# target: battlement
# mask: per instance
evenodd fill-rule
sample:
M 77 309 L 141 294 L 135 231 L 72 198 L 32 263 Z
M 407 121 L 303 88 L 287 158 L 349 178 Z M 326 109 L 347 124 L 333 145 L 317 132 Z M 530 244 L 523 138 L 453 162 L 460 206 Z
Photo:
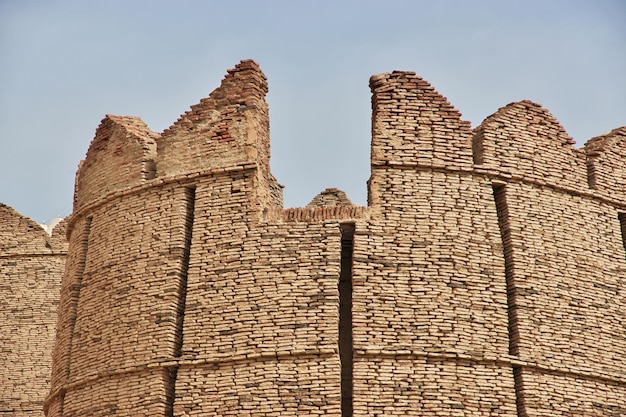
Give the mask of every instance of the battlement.
M 80 164 L 76 179 L 75 210 L 108 194 L 133 187 L 154 179 L 164 179 L 183 175 L 253 163 L 257 164 L 259 177 L 258 196 L 267 204 L 282 205 L 282 189 L 269 171 L 269 120 L 266 100 L 267 82 L 257 63 L 251 60 L 244 60 L 228 71 L 221 85 L 182 116 L 160 135 L 149 130 L 143 121 L 136 117 L 107 116 L 97 130 L 84 161 Z
M 64 238 L 65 233 L 66 221 L 64 220 L 57 223 L 50 233 L 46 232 L 42 227 L 33 220 L 20 214 L 10 207 L 0 203 L 0 257 L 21 256 L 26 256 L 30 254 L 38 254 L 42 255 L 46 254 L 65 253 L 67 249 L 67 244 Z
M 372 76 L 371 174 L 367 207 L 355 206 L 344 192 L 333 187 L 320 192 L 306 207 L 283 209 L 281 187 L 271 174 L 266 80 L 257 63 L 247 60 L 230 69 L 220 86 L 159 135 L 149 130 L 139 118 L 107 116 L 98 128 L 77 175 L 74 212 L 66 224 L 69 249 L 62 285 L 50 391 L 44 406 L 48 417 L 85 415 L 224 416 L 252 415 L 353 416 L 422 414 L 484 416 L 573 415 L 609 416 L 626 413 L 626 341 L 622 330 L 626 327 L 626 128 L 622 127 L 592 139 L 580 150 L 556 119 L 543 106 L 526 100 L 506 105 L 473 129 L 448 100 L 414 72 L 398 71 Z M 33 226 L 0 207 L 0 218 L 31 230 Z M 11 251 L 23 244 L 13 230 L 0 232 Z M 38 230 L 36 242 L 46 242 L 44 230 Z
M 473 140 L 474 160 L 476 164 L 499 173 L 504 176 L 538 182 L 580 191 L 588 191 L 584 152 L 574 148 L 574 141 L 552 115 L 538 104 L 526 100 L 507 105 L 486 119 L 476 128 Z
M 80 163 L 76 178 L 74 205 L 75 211 L 84 205 L 119 189 L 135 186 L 155 177 L 156 142 L 157 134 L 151 131 L 139 117 L 124 117 L 108 115 L 102 121 L 87 152 L 85 160 Z
M 602 135 L 591 139 L 586 144 L 584 149 L 586 153 L 588 174 L 588 183 L 590 188 L 597 190 L 602 195 L 619 200 L 622 203 L 626 203 L 626 165 L 624 161 L 626 158 L 626 127 L 620 127 Z
M 256 62 L 249 60 L 244 60 L 228 71 L 220 86 L 198 104 L 191 106 L 191 110 L 182 115 L 171 127 L 165 130 L 157 142 L 158 161 L 157 165 L 158 177 L 166 177 L 180 173 L 251 162 L 258 162 L 261 168 L 269 169 L 269 126 L 268 111 L 265 96 L 268 90 L 266 78 Z
M 593 193 L 604 198 L 625 202 L 623 161 L 625 149 L 623 127 L 593 139 L 582 149 L 575 149 L 573 140 L 555 118 L 539 104 L 526 100 L 509 104 L 485 119 L 479 126 L 472 130 L 468 122 L 461 120 L 461 114 L 427 82 L 413 72 L 394 72 L 373 76 L 370 81 L 372 96 L 372 143 L 371 160 L 373 172 L 377 167 L 410 166 L 483 172 L 506 181 L 510 179 L 525 181 L 566 189 L 579 193 Z M 370 201 L 377 201 L 376 190 L 370 187 Z M 377 178 L 370 180 L 375 185 Z
M 625 152 L 624 128 L 619 128 L 589 141 L 584 149 L 575 149 L 573 140 L 555 118 L 539 104 L 526 100 L 509 104 L 487 118 L 474 129 L 461 118 L 461 114 L 425 80 L 410 71 L 395 71 L 371 77 L 372 103 L 372 125 L 370 203 L 378 201 L 376 188 L 371 187 L 379 182 L 376 171 L 380 167 L 417 167 L 482 172 L 505 181 L 512 179 L 556 187 L 626 203 L 623 168 L 620 163 Z M 268 90 L 266 78 L 257 63 L 251 60 L 244 60 L 228 71 L 221 85 L 182 116 L 160 135 L 153 132 L 137 117 L 107 116 L 102 122 L 77 174 L 75 201 L 75 209 L 111 193 L 150 181 L 254 163 L 258 168 L 257 206 L 282 207 L 282 188 L 270 172 L 269 118 L 265 96 Z
M 413 72 L 393 72 L 373 76 L 370 80 L 370 87 L 372 91 L 372 143 L 371 162 L 373 166 L 384 165 L 456 166 L 470 168 L 472 163 L 471 142 L 472 133 L 469 122 L 461 120 L 461 114 L 427 82 Z

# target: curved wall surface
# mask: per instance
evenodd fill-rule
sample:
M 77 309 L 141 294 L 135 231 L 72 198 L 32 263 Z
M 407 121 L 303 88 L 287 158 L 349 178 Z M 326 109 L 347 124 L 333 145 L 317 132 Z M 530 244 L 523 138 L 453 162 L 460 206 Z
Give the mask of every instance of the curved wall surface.
M 0 204 L 0 301 L 0 388 L 0 415 L 9 415 L 19 417 L 41 416 L 43 401 L 50 389 L 50 367 L 55 335 L 60 286 L 67 250 L 65 239 L 65 222 L 58 223 L 49 236 L 41 226 L 7 206 Z
M 626 198 L 623 185 L 626 133 L 623 127 L 593 140 L 579 151 L 556 120 L 538 104 L 526 101 L 505 106 L 473 130 L 457 111 L 425 81 L 409 71 L 372 76 L 373 131 L 369 207 L 354 206 L 341 190 L 326 189 L 305 208 L 282 209 L 281 188 L 269 171 L 269 134 L 265 77 L 254 61 L 243 61 L 230 71 L 220 86 L 159 136 L 135 118 L 106 117 L 77 175 L 75 210 L 68 223 L 69 254 L 63 279 L 51 391 L 44 405 L 48 416 L 352 415 L 357 416 L 422 414 L 487 416 L 572 415 L 610 416 L 626 412 L 625 270 Z M 119 166 L 123 166 L 124 181 L 116 181 Z

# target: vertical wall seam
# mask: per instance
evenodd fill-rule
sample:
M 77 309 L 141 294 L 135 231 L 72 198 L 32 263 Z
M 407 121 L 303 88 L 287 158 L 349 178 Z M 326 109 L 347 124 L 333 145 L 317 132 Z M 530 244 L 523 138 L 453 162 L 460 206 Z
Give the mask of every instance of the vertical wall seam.
M 519 356 L 519 335 L 517 311 L 517 294 L 514 276 L 514 265 L 508 205 L 506 197 L 506 185 L 494 184 L 493 191 L 502 243 L 504 259 L 507 300 L 508 323 L 509 351 L 509 355 Z
M 185 188 L 185 211 L 184 234 L 184 247 L 181 262 L 181 269 L 179 278 L 178 299 L 176 323 L 176 335 L 173 356 L 178 357 L 182 356 L 183 334 L 183 329 L 186 301 L 188 274 L 194 218 L 196 192 L 195 187 Z
M 506 192 L 506 185 L 502 184 L 493 184 L 492 187 L 502 244 L 504 260 L 507 303 L 509 350 L 510 355 L 519 357 L 519 346 L 520 338 L 517 311 L 517 289 L 515 280 L 514 255 L 510 222 L 510 216 Z M 525 408 L 523 383 L 522 374 L 522 368 L 518 366 L 513 366 L 513 375 L 514 389 L 516 397 L 516 406 L 518 417 L 526 417 L 527 415 Z
M 522 366 L 513 366 L 514 387 L 516 395 L 516 405 L 517 413 L 518 417 L 529 417 L 526 411 L 524 395 L 524 388 L 522 370 Z
M 586 161 L 587 175 L 587 179 L 588 187 L 591 189 L 596 190 L 597 188 L 597 175 L 595 165 L 595 158 L 593 158 L 589 156 L 588 155 Z
M 142 161 L 142 177 L 144 181 L 151 180 L 155 178 L 157 173 L 157 168 L 155 160 L 151 158 L 149 158 Z
M 352 311 L 352 271 L 355 223 L 341 224 L 341 254 L 340 275 L 338 284 L 339 300 L 339 352 L 341 367 L 341 413 L 342 417 L 352 417 L 353 413 L 353 356 Z
M 472 139 L 472 156 L 474 164 L 479 165 L 484 164 L 484 134 L 481 129 L 480 131 L 476 131 Z
M 86 218 L 82 236 L 80 242 L 80 255 L 78 260 L 73 283 L 70 289 L 70 296 L 72 300 L 71 304 L 73 308 L 70 313 L 69 325 L 70 329 L 69 334 L 69 344 L 67 358 L 67 363 L 65 371 L 66 379 L 65 384 L 70 383 L 71 371 L 71 363 L 74 333 L 77 319 L 80 296 L 87 259 L 89 246 L 89 239 L 91 232 L 92 216 Z M 60 415 L 63 415 L 65 392 L 63 392 L 60 401 Z
M 172 356 L 178 358 L 182 356 L 184 325 L 184 320 L 186 303 L 188 276 L 194 219 L 196 192 L 195 186 L 185 188 L 184 203 L 185 207 L 184 222 L 184 237 L 183 249 L 181 257 L 177 295 L 176 318 L 174 343 Z M 166 402 L 165 417 L 173 417 L 174 413 L 175 390 L 178 368 L 177 366 L 167 370 L 165 375 L 166 381 L 165 388 Z
M 618 213 L 618 218 L 620 225 L 622 240 L 623 245 L 625 252 L 625 257 L 626 255 L 626 212 L 621 212 L 623 213 Z

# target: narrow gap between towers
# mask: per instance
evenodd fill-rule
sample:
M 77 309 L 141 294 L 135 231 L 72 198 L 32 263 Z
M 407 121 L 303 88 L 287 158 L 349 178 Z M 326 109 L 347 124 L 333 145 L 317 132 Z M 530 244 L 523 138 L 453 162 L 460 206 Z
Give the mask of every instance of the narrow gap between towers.
M 353 346 L 352 323 L 352 274 L 355 223 L 346 223 L 341 225 L 341 253 L 340 276 L 338 285 L 339 299 L 339 352 L 341 367 L 341 412 L 342 417 L 352 417 L 353 413 Z
M 513 252 L 509 219 L 509 213 L 506 195 L 506 186 L 502 184 L 493 184 L 493 191 L 502 243 L 504 257 L 507 298 L 508 322 L 509 348 L 509 355 L 519 356 L 519 334 L 517 312 L 516 288 L 514 278 Z
M 529 417 L 526 410 L 524 396 L 522 395 L 524 388 L 522 372 L 522 366 L 513 366 L 514 387 L 516 395 L 516 401 L 517 417 Z
M 183 340 L 183 329 L 186 303 L 188 276 L 193 228 L 196 193 L 195 187 L 186 187 L 184 198 L 185 213 L 184 224 L 184 236 L 183 249 L 181 257 L 179 278 L 177 295 L 178 294 L 176 317 L 175 337 L 173 351 L 173 355 L 176 359 L 182 356 Z M 178 366 L 167 369 L 165 377 L 167 378 L 166 389 L 166 417 L 173 417 L 174 413 L 175 387 L 177 378 Z
M 501 236 L 504 259 L 507 300 L 508 325 L 509 347 L 509 354 L 513 356 L 519 356 L 519 341 L 520 337 L 519 332 L 517 310 L 517 294 L 514 273 L 514 268 L 513 249 L 510 222 L 510 216 L 507 199 L 505 184 L 493 184 L 492 188 L 497 214 L 499 228 Z M 523 390 L 522 368 L 519 366 L 513 366 L 514 387 L 516 398 L 516 406 L 518 417 L 526 417 L 525 404 Z
M 618 213 L 618 217 L 620 224 L 621 231 L 622 241 L 625 251 L 626 251 L 626 213 Z
M 86 217 L 85 223 L 80 242 L 80 254 L 78 259 L 74 281 L 70 289 L 72 310 L 69 322 L 70 329 L 69 338 L 70 336 L 67 358 L 67 364 L 66 373 L 67 379 L 66 383 L 70 382 L 71 363 L 73 339 L 77 317 L 78 305 L 83 282 L 83 278 L 86 266 L 89 244 L 89 240 L 92 224 L 92 217 Z M 63 414 L 65 392 L 63 389 L 60 404 L 60 413 Z

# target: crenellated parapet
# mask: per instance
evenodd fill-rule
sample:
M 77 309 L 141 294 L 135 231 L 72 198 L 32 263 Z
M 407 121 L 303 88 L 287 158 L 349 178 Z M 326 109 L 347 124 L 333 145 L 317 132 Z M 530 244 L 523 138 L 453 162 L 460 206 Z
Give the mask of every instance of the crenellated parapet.
M 588 179 L 589 187 L 597 191 L 600 195 L 626 203 L 626 127 L 621 127 L 589 140 L 584 147 L 587 159 Z
M 75 211 L 83 206 L 112 192 L 141 184 L 155 177 L 156 139 L 158 135 L 150 130 L 142 120 L 137 117 L 126 117 L 107 115 L 98 128 L 85 157 L 79 166 L 76 178 L 74 204 Z
M 461 120 L 461 114 L 425 80 L 411 72 L 395 71 L 370 77 L 370 86 L 372 93 L 372 150 L 371 161 L 373 166 L 382 165 L 458 166 L 468 168 L 472 164 L 471 143 L 472 134 L 469 122 Z
M 472 132 L 469 122 L 461 120 L 461 114 L 425 80 L 411 72 L 396 71 L 370 77 L 370 86 L 372 93 L 371 175 L 368 185 L 368 203 L 376 211 L 401 204 L 410 204 L 411 196 L 405 193 L 412 186 L 406 183 L 404 171 L 409 170 L 439 169 L 470 170 L 472 166 Z
M 511 103 L 485 119 L 479 126 L 472 130 L 468 122 L 461 120 L 461 114 L 425 80 L 411 72 L 396 71 L 370 77 L 372 95 L 372 138 L 371 151 L 372 177 L 370 181 L 370 204 L 377 205 L 381 181 L 390 181 L 389 169 L 410 167 L 482 172 L 502 180 L 524 181 L 587 194 L 594 193 L 614 200 L 625 201 L 618 190 L 624 188 L 625 176 L 621 162 L 624 157 L 624 128 L 619 128 L 599 137 L 591 139 L 584 149 L 575 149 L 575 142 L 551 113 L 540 105 L 527 100 Z M 387 174 L 376 174 L 377 168 L 383 168 Z
M 228 71 L 221 85 L 158 136 L 137 118 L 108 116 L 101 124 L 77 175 L 75 209 L 68 226 L 70 248 L 63 279 L 51 391 L 44 404 L 48 417 L 87 415 L 224 416 L 252 415 L 351 416 L 422 414 L 484 416 L 569 415 L 573 414 L 606 416 L 626 413 L 626 364 L 624 272 L 626 268 L 626 198 L 626 130 L 622 127 L 592 140 L 580 150 L 550 112 L 530 100 L 508 104 L 473 129 L 444 97 L 414 72 L 390 72 L 371 77 L 372 103 L 371 171 L 368 207 L 355 206 L 343 191 L 331 187 L 315 196 L 306 207 L 282 209 L 282 189 L 270 172 L 267 82 L 257 63 L 246 59 Z M 11 249 L 23 244 L 14 238 Z
M 0 203 L 0 256 L 11 256 L 34 254 L 53 254 L 57 252 L 65 252 L 68 248 L 64 238 L 65 221 L 60 222 L 53 230 L 51 236 L 38 224 L 33 220 L 20 214 L 10 207 Z
M 579 190 L 586 190 L 586 170 L 584 152 L 574 148 L 574 142 L 557 120 L 545 109 L 540 105 L 527 100 L 509 104 L 484 120 L 475 130 L 473 140 L 474 161 L 476 165 L 492 170 L 505 176 Z
M 229 70 L 221 85 L 198 104 L 191 106 L 191 110 L 182 115 L 172 126 L 164 131 L 158 141 L 158 177 L 166 177 L 178 174 L 205 170 L 220 166 L 240 164 L 259 161 L 261 165 L 269 167 L 269 122 L 267 118 L 268 110 L 265 98 L 267 91 L 267 80 L 257 64 L 251 60 L 246 60 Z
M 203 175 L 223 169 L 240 169 L 251 164 L 257 166 L 254 206 L 282 206 L 282 188 L 269 171 L 269 123 L 268 108 L 265 98 L 267 91 L 267 81 L 257 63 L 251 60 L 245 60 L 229 70 L 221 85 L 182 116 L 161 134 L 151 131 L 139 117 L 107 115 L 98 128 L 85 158 L 80 164 L 76 177 L 74 211 L 78 211 L 82 207 L 105 197 L 146 183 L 152 180 L 166 181 L 184 176 Z

